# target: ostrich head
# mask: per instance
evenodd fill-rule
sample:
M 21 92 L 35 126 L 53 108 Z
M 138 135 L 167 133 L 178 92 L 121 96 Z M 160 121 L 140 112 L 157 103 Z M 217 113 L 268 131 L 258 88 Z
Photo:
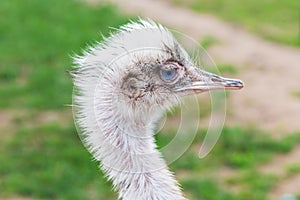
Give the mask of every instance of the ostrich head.
M 225 78 L 206 72 L 195 66 L 186 52 L 166 28 L 149 20 L 140 20 L 121 27 L 117 32 L 91 48 L 83 55 L 75 58 L 76 69 L 72 72 L 76 91 L 73 97 L 74 110 L 76 121 L 81 130 L 82 139 L 95 158 L 100 161 L 100 165 L 119 192 L 120 198 L 127 199 L 184 199 L 172 175 L 167 169 L 160 155 L 156 150 L 152 135 L 153 124 L 161 116 L 164 111 L 180 101 L 182 97 L 192 94 L 219 89 L 239 89 L 243 87 L 243 83 L 238 80 Z

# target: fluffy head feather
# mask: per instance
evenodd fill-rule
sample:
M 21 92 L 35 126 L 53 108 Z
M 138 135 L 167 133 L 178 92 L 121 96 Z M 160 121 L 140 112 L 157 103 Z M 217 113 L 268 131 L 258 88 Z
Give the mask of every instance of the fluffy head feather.
M 88 49 L 83 56 L 74 57 L 75 69 L 73 75 L 75 89 L 73 98 L 74 114 L 83 142 L 97 160 L 101 161 L 101 167 L 119 192 L 120 198 L 126 199 L 184 199 L 176 181 L 168 170 L 158 151 L 154 142 L 152 129 L 155 121 L 161 116 L 162 112 L 178 102 L 182 96 L 214 89 L 233 89 L 243 87 L 239 80 L 227 79 L 205 72 L 194 66 L 186 52 L 166 28 L 150 20 L 139 20 L 123 26 L 103 41 Z

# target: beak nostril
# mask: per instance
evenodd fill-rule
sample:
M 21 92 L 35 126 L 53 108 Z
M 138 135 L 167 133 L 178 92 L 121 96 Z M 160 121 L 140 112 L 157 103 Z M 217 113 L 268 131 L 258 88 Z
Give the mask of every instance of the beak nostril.
M 221 79 L 216 77 L 212 77 L 211 80 L 213 82 L 222 82 L 222 80 Z

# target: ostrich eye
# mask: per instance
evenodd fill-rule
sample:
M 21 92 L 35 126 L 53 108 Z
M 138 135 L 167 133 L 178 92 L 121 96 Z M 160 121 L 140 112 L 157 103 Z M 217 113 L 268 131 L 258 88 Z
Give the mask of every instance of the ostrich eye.
M 170 81 L 174 80 L 177 76 L 177 70 L 172 66 L 168 66 L 162 69 L 161 70 L 161 75 L 163 80 Z

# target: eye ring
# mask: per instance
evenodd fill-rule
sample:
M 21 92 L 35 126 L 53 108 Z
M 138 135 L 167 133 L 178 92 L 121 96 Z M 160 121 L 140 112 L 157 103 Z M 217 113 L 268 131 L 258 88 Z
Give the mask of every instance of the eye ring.
M 175 68 L 173 67 L 175 66 L 169 65 L 165 67 L 160 70 L 160 72 L 161 76 L 164 81 L 171 81 L 175 80 L 178 75 L 177 69 Z

